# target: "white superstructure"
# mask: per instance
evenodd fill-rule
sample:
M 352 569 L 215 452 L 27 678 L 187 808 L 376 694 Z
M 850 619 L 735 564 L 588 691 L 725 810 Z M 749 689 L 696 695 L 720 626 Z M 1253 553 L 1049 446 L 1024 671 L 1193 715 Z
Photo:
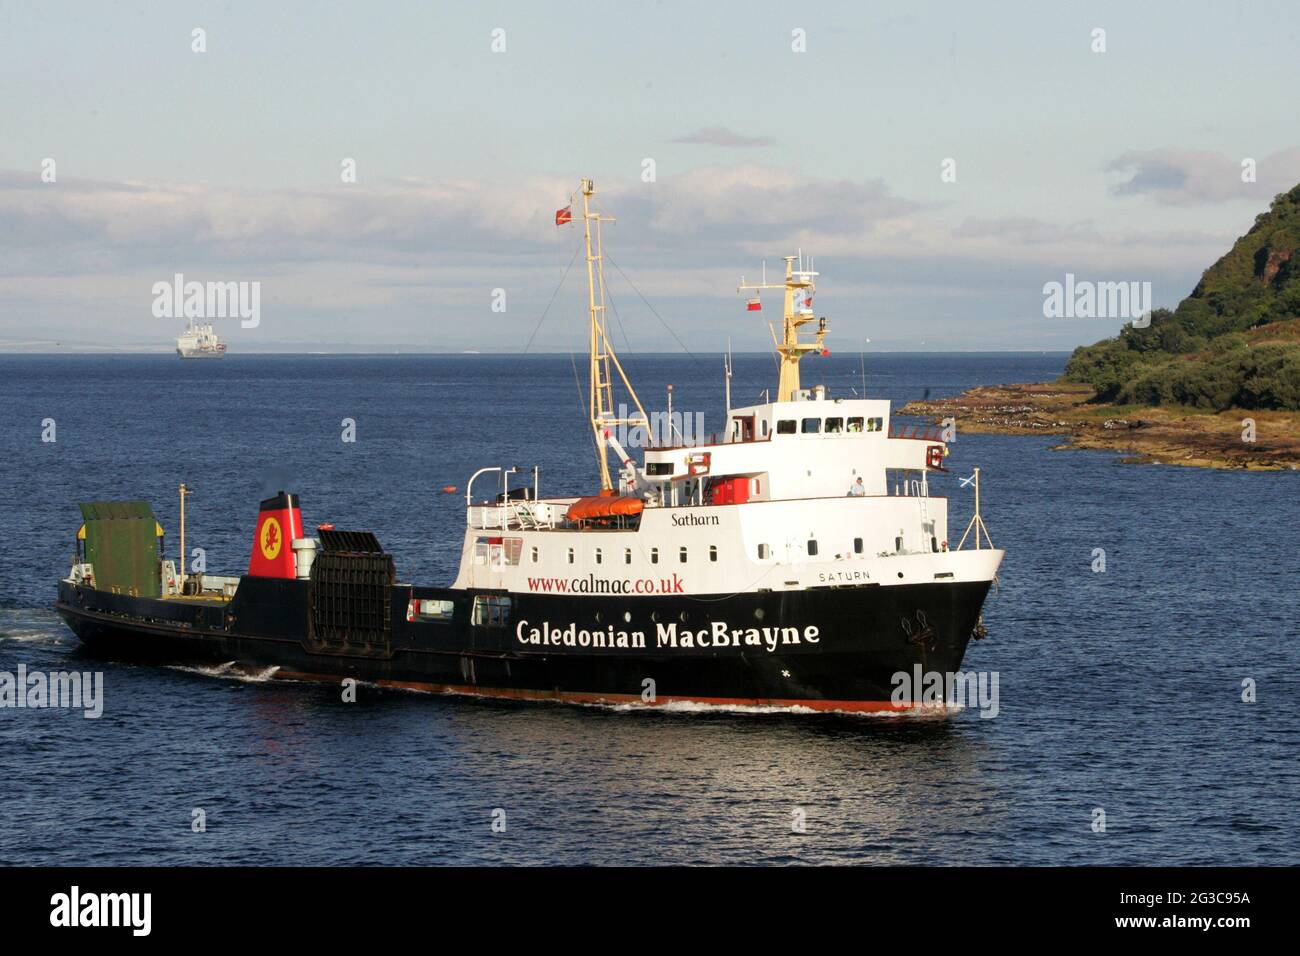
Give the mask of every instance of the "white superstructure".
M 810 307 L 817 273 L 789 256 L 783 284 L 741 285 L 742 289 L 782 288 L 785 298 L 783 337 L 772 331 L 781 365 L 777 401 L 728 410 L 724 432 L 709 444 L 646 448 L 640 465 L 621 448 L 610 429 L 610 359 L 621 374 L 604 333 L 599 238 L 593 251 L 590 228 L 602 220 L 586 205 L 595 188 L 583 180 L 593 327 L 592 420 L 602 478 L 602 494 L 588 498 L 541 498 L 535 469 L 529 487 L 510 487 L 514 469 L 487 468 L 474 475 L 466 489 L 467 521 L 461 565 L 453 587 L 555 595 L 716 595 L 866 585 L 890 586 L 992 580 L 1002 559 L 977 516 L 958 545 L 950 543 L 946 498 L 929 495 L 929 473 L 942 469 L 949 449 L 936 429 L 892 427 L 888 400 L 833 398 L 825 387 L 801 388 L 798 362 L 807 353 L 824 350 L 826 318 L 817 319 Z M 800 339 L 799 327 L 817 321 L 815 340 Z M 610 448 L 620 464 L 615 481 L 605 463 Z M 973 548 L 960 549 L 973 530 Z
M 489 468 L 469 487 L 466 536 L 456 587 L 501 589 L 512 592 L 591 594 L 720 594 L 872 583 L 882 585 L 990 580 L 1004 552 L 990 548 L 955 549 L 949 538 L 946 498 L 929 495 L 928 473 L 946 451 L 938 437 L 899 437 L 888 434 L 888 402 L 820 398 L 734 410 L 731 421 L 743 428 L 751 415 L 758 423 L 755 438 L 738 440 L 732 432 L 722 444 L 646 450 L 644 464 L 635 468 L 643 508 L 638 515 L 591 520 L 568 517 L 578 498 L 497 498 L 508 485 L 509 471 Z M 865 494 L 848 494 L 862 477 Z M 864 430 L 872 419 L 880 420 L 877 431 Z M 796 432 L 777 431 L 795 421 Z M 492 497 L 473 499 L 489 487 Z M 861 418 L 863 430 L 850 432 Z
M 177 339 L 177 354 L 186 359 L 201 358 L 218 358 L 226 356 L 227 346 L 217 336 L 211 323 L 198 324 L 191 319 L 183 333 Z

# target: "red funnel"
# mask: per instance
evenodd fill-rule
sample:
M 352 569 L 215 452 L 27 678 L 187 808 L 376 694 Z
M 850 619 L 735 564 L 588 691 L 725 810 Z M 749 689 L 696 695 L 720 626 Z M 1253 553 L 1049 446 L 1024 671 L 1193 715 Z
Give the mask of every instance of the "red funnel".
M 287 578 L 292 579 L 296 576 L 295 557 L 291 542 L 295 539 L 303 537 L 303 525 L 296 495 L 281 491 L 274 497 L 262 501 L 249 566 L 249 575 L 263 577 Z

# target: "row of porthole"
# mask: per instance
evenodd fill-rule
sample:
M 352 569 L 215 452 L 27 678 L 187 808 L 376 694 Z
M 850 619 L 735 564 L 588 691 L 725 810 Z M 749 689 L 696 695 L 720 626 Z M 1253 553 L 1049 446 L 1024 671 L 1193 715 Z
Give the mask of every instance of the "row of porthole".
M 758 544 L 757 549 L 758 560 L 763 561 L 771 558 L 771 547 L 767 544 Z M 806 546 L 807 554 L 811 556 L 819 555 L 819 545 L 817 539 L 809 539 Z M 864 551 L 864 540 L 860 537 L 855 537 L 853 541 L 853 553 L 861 555 Z
M 756 620 L 761 621 L 765 618 L 765 612 L 763 608 L 759 607 L 754 610 L 754 616 Z M 682 610 L 677 616 L 678 620 L 684 623 L 688 621 L 690 616 L 688 611 Z M 660 622 L 662 618 L 658 611 L 652 611 L 649 616 L 652 622 Z M 624 623 L 632 623 L 632 613 L 629 611 L 625 611 L 622 616 Z M 597 610 L 594 614 L 594 620 L 598 623 L 603 622 L 603 613 Z
M 656 546 L 649 549 L 650 564 L 659 564 L 659 550 Z M 715 564 L 718 560 L 719 554 L 717 545 L 710 545 L 709 550 L 709 560 Z M 688 548 L 682 545 L 679 549 L 679 563 L 688 563 Z M 570 547 L 567 551 L 568 564 L 576 564 L 576 549 Z M 624 564 L 632 564 L 633 552 L 631 548 L 624 548 Z M 602 549 L 596 548 L 593 554 L 595 564 L 603 564 L 603 559 Z M 531 563 L 539 563 L 539 551 L 538 547 L 532 547 L 530 555 Z

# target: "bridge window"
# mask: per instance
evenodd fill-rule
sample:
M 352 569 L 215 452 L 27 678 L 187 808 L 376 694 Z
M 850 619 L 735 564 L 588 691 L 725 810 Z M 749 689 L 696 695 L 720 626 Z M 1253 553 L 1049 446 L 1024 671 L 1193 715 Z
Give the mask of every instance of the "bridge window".
M 770 548 L 768 544 L 759 544 L 757 548 L 758 560 L 767 560 L 770 555 Z
M 717 562 L 718 558 L 718 550 L 716 545 L 712 545 L 709 549 L 709 558 L 711 562 Z
M 870 432 L 875 432 L 883 430 L 883 417 L 872 417 L 867 420 L 867 430 Z
M 770 428 L 768 420 L 763 420 L 761 424 L 761 434 L 766 438 L 769 434 Z
M 657 564 L 659 561 L 659 551 L 657 547 L 652 547 L 650 550 L 650 560 L 652 564 Z
M 779 420 L 777 424 L 777 434 L 795 434 L 797 429 L 795 420 Z
M 802 420 L 801 431 L 805 434 L 812 434 L 819 433 L 821 425 L 821 418 L 806 418 Z
M 509 621 L 511 606 L 511 598 L 507 596 L 491 595 L 477 595 L 474 602 L 473 621 L 474 625 L 499 627 L 506 625 Z
M 674 464 L 670 461 L 668 462 L 648 462 L 646 465 L 646 474 L 649 476 L 659 476 L 672 475 L 674 471 Z
M 810 539 L 807 543 L 807 552 L 809 556 L 816 556 L 819 550 L 818 543 L 815 539 Z
M 624 554 L 625 560 L 625 564 L 632 564 L 632 550 L 629 548 L 625 548 L 625 552 Z
M 848 420 L 848 432 L 853 433 L 859 433 L 863 431 L 864 419 L 863 417 L 850 417 Z
M 427 599 L 419 599 L 413 602 L 416 606 L 418 617 L 423 620 L 451 620 L 454 616 L 454 604 L 451 600 Z
M 826 425 L 825 429 L 826 433 L 841 433 L 843 429 L 844 418 L 835 417 L 826 419 Z
M 533 563 L 537 563 L 539 558 L 539 549 L 536 547 L 532 547 L 530 555 L 531 561 Z
M 598 565 L 602 563 L 602 552 L 600 548 L 594 549 L 594 562 Z
M 862 554 L 864 550 L 864 542 L 861 537 L 853 538 L 853 549 L 855 554 Z
M 679 549 L 679 563 L 686 563 L 688 560 L 688 548 L 684 546 Z
M 567 553 L 567 560 L 569 564 L 575 564 L 575 552 L 573 548 L 568 548 Z

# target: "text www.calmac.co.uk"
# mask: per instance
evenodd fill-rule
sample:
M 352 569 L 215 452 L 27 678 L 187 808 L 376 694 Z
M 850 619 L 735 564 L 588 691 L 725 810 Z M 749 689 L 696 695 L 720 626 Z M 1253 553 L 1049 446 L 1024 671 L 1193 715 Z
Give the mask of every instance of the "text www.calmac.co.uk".
M 593 575 L 581 578 L 527 577 L 529 590 L 537 592 L 572 593 L 581 594 L 676 594 L 685 593 L 684 580 L 675 572 L 670 578 L 612 579 L 598 578 Z

